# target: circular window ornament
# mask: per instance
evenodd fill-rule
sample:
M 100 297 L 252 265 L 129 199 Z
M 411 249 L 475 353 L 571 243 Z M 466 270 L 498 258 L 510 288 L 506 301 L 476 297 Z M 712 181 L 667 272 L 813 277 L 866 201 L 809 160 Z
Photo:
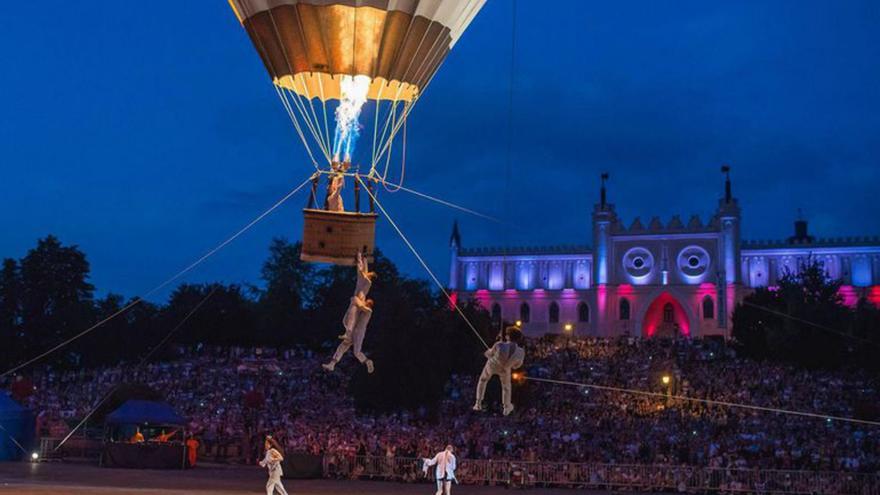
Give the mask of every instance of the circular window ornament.
M 687 279 L 692 282 L 699 281 L 708 271 L 710 264 L 710 258 L 708 252 L 700 246 L 693 245 L 683 248 L 678 256 L 678 265 L 680 273 Z
M 633 281 L 641 281 L 649 276 L 654 265 L 654 258 L 650 251 L 641 247 L 636 247 L 628 250 L 623 257 L 623 266 L 624 270 Z

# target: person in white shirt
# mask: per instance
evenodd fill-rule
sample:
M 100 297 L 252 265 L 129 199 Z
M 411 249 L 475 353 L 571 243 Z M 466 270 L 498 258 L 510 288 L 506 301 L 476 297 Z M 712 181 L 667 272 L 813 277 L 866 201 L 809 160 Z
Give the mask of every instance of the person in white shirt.
M 482 412 L 485 408 L 483 401 L 487 384 L 493 375 L 498 375 L 501 383 L 502 393 L 503 414 L 507 417 L 514 409 L 511 397 L 511 380 L 512 370 L 520 368 L 523 364 L 525 352 L 521 345 L 523 340 L 521 331 L 518 327 L 512 326 L 505 329 L 504 334 L 500 340 L 484 353 L 487 359 L 479 379 L 476 390 L 476 400 L 473 410 Z
M 453 453 L 453 445 L 447 445 L 445 449 L 437 454 L 431 459 L 423 458 L 423 472 L 427 473 L 429 467 L 435 466 L 435 477 L 437 490 L 435 495 L 450 495 L 452 482 L 457 482 L 455 477 L 456 463 L 456 458 Z
M 276 489 L 280 495 L 287 495 L 288 493 L 285 489 L 281 481 L 283 474 L 282 463 L 284 459 L 280 451 L 281 449 L 278 443 L 271 436 L 267 436 L 264 444 L 266 452 L 264 458 L 259 462 L 259 466 L 267 468 L 269 477 L 266 486 L 266 491 L 267 495 L 273 495 Z

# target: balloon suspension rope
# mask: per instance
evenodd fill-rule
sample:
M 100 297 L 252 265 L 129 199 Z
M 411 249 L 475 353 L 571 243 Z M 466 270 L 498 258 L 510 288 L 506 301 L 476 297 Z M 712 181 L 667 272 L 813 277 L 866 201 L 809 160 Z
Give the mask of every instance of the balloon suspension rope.
M 136 372 L 141 369 L 148 359 L 168 341 L 172 335 L 185 325 L 188 320 L 215 294 L 219 287 L 214 286 L 209 293 L 192 308 L 177 325 L 174 326 L 158 344 L 151 349 L 138 363 L 133 371 Z M 94 405 L 86 415 L 62 440 L 53 450 L 53 452 L 58 451 L 74 434 L 78 429 L 84 425 L 104 402 L 111 396 L 114 389 L 112 387 L 101 399 L 98 403 Z
M 357 179 L 363 186 L 381 212 L 404 242 L 444 295 L 451 305 L 461 317 L 486 349 L 490 348 L 479 332 L 467 317 L 436 276 L 412 244 L 376 197 L 367 186 L 363 179 L 358 176 Z
M 313 176 L 311 176 L 298 185 L 270 207 L 225 240 L 196 260 L 172 276 L 133 300 L 122 308 L 79 333 L 63 341 L 46 351 L 0 374 L 0 379 L 28 366 L 61 349 L 97 329 L 142 302 L 148 297 L 161 290 L 191 271 L 235 240 L 282 205 L 311 181 Z

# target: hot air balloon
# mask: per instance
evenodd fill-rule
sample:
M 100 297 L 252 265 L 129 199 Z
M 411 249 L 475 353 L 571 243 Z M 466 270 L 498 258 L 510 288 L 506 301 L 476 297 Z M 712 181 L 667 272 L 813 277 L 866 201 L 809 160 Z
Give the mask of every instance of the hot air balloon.
M 303 260 L 353 265 L 357 251 L 370 258 L 374 247 L 376 214 L 373 210 L 374 185 L 389 186 L 388 176 L 394 142 L 402 128 L 405 141 L 407 116 L 456 42 L 486 0 L 229 0 L 230 5 L 253 43 L 290 118 L 316 169 L 308 206 L 304 209 Z M 354 179 L 354 208 L 348 212 L 342 207 L 341 191 L 347 176 Z M 355 153 L 358 137 L 367 128 L 372 130 L 371 153 Z M 361 183 L 367 186 L 368 212 L 360 212 Z M 326 177 L 327 192 L 322 202 L 318 197 L 318 179 L 321 175 Z M 358 122 L 367 104 L 373 116 L 367 115 L 365 125 Z M 403 160 L 398 180 L 403 179 Z

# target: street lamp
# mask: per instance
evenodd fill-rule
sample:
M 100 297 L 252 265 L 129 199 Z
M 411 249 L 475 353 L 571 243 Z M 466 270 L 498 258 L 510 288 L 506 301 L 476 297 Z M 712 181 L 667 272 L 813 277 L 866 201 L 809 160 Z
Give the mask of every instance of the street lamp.
M 521 327 L 522 325 L 522 321 L 520 320 L 516 320 L 515 325 L 517 327 Z
M 672 393 L 672 379 L 670 375 L 664 374 L 661 378 L 662 383 L 666 388 L 666 392 L 667 398 L 666 403 L 667 407 L 671 405 L 672 397 L 671 399 Z
M 573 329 L 573 327 L 571 323 L 566 323 L 564 326 L 564 330 L 567 332 L 571 332 Z

